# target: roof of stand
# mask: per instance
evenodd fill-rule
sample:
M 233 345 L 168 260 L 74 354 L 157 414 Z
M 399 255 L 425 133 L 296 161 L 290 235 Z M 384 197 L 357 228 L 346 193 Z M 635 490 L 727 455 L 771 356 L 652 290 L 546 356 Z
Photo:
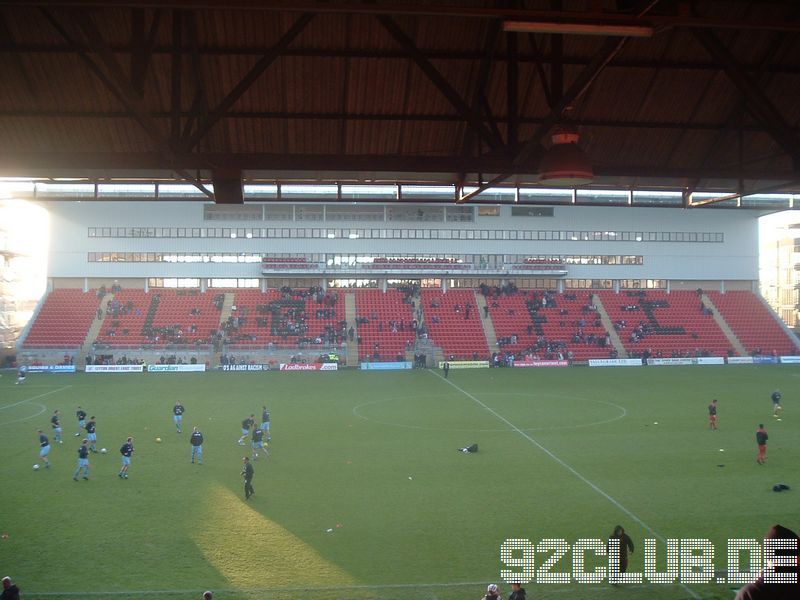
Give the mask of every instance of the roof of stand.
M 194 0 L 138 1 L 134 0 L 34 1 L 0 3 L 0 176 L 210 181 L 214 171 L 254 181 L 423 182 L 475 186 L 536 184 L 539 165 L 556 126 L 575 130 L 594 167 L 594 187 L 707 190 L 723 193 L 800 190 L 800 2 L 789 0 L 454 0 L 447 2 Z

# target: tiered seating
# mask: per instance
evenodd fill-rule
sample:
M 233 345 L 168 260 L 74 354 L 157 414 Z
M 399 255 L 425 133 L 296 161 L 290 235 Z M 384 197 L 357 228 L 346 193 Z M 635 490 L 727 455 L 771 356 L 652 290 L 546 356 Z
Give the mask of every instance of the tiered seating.
M 340 323 L 344 318 L 344 300 L 340 298 L 333 304 L 317 301 L 315 295 L 305 290 L 293 290 L 287 294 L 275 289 L 262 293 L 256 290 L 240 290 L 235 292 L 235 303 L 237 310 L 232 312 L 232 316 L 244 317 L 244 321 L 238 328 L 228 331 L 227 340 L 239 347 L 272 344 L 277 347 L 295 347 L 299 344 L 316 344 L 316 338 L 320 339 L 321 344 L 326 344 L 326 333 L 333 332 L 337 342 L 344 341 Z M 266 313 L 257 313 L 257 306 L 267 304 L 271 309 Z M 258 325 L 258 319 L 266 319 L 266 328 Z M 305 328 L 294 331 L 291 326 L 304 324 Z M 338 296 L 337 291 L 331 291 L 326 297 Z M 327 295 L 321 293 L 320 299 Z
M 57 289 L 50 293 L 45 302 L 24 343 L 25 348 L 70 347 L 78 347 L 82 345 L 96 314 L 100 302 L 95 289 L 85 293 L 81 290 L 73 289 Z
M 259 305 L 267 305 L 279 299 L 282 295 L 276 290 L 268 290 L 264 293 L 256 289 L 236 290 L 234 304 L 238 310 L 232 312 L 233 315 L 243 318 L 238 330 L 238 335 L 251 337 L 248 343 L 261 345 L 265 345 L 272 339 L 270 326 L 272 321 L 272 312 L 260 313 L 256 310 Z M 261 318 L 265 326 L 257 325 Z
M 755 294 L 748 291 L 730 291 L 725 293 L 715 292 L 706 292 L 737 337 L 750 354 L 759 350 L 764 354 L 790 355 L 798 353 L 794 343 L 776 321 L 774 316 Z
M 211 332 L 219 329 L 220 311 L 215 305 L 214 297 L 225 292 L 216 290 L 200 293 L 193 290 L 158 289 L 150 291 L 151 304 L 155 295 L 161 296 L 151 324 L 152 329 L 167 328 L 179 326 L 182 333 L 179 338 L 165 339 L 164 334 L 159 334 L 155 345 L 162 346 L 171 343 L 191 344 L 196 342 L 210 343 Z M 192 309 L 199 309 L 200 315 L 191 314 Z M 191 334 L 190 329 L 192 325 L 196 325 L 196 332 Z
M 369 318 L 369 323 L 360 323 L 357 328 L 357 334 L 362 338 L 359 347 L 359 360 L 395 360 L 398 354 L 404 356 L 407 342 L 414 343 L 415 333 L 410 326 L 414 318 L 411 305 L 403 302 L 405 295 L 400 291 L 391 289 L 384 292 L 374 289 L 362 289 L 355 292 L 357 318 Z M 389 321 L 396 321 L 394 333 Z M 374 356 L 377 351 L 378 359 Z
M 453 258 L 405 258 L 375 257 L 372 263 L 368 263 L 364 265 L 366 268 L 383 269 L 443 269 L 447 270 L 458 269 L 469 269 L 471 265 L 459 262 Z
M 262 268 L 267 270 L 286 269 L 304 269 L 316 269 L 319 267 L 318 263 L 308 262 L 307 257 L 264 257 L 262 260 Z
M 526 258 L 523 263 L 513 264 L 511 269 L 522 269 L 542 271 L 545 270 L 562 270 L 566 269 L 566 264 L 559 258 L 544 259 L 534 258 Z
M 486 300 L 490 308 L 489 312 L 498 341 L 516 335 L 517 343 L 505 343 L 500 349 L 517 355 L 526 354 L 532 349 L 534 354 L 543 359 L 547 357 L 557 357 L 559 352 L 564 356 L 571 352 L 574 360 L 587 360 L 591 358 L 607 358 L 612 348 L 600 346 L 599 341 L 605 338 L 606 332 L 602 325 L 595 326 L 598 315 L 592 311 L 584 311 L 584 307 L 590 304 L 591 294 L 584 291 L 569 292 L 564 294 L 553 293 L 547 307 L 543 306 L 542 300 L 544 292 L 531 290 L 490 296 Z M 533 302 L 537 306 L 535 323 L 528 304 Z M 581 341 L 574 341 L 574 336 L 580 332 L 582 336 Z M 558 348 L 562 343 L 564 348 Z
M 486 360 L 490 354 L 476 302 L 474 290 L 453 290 L 443 293 L 438 290 L 421 290 L 421 296 L 425 318 L 425 325 L 433 342 L 443 348 L 446 357 L 452 355 L 457 359 L 472 360 L 475 354 L 482 360 Z M 467 304 L 471 306 L 469 319 L 465 318 Z
M 670 293 L 660 290 L 653 290 L 615 293 L 604 289 L 597 292 L 612 322 L 616 323 L 622 320 L 626 321 L 626 327 L 618 332 L 622 342 L 628 352 L 639 355 L 648 350 L 654 355 L 660 352 L 662 357 L 685 356 L 695 356 L 699 350 L 713 356 L 725 356 L 730 348 L 730 343 L 711 315 L 704 314 L 701 310 L 700 299 L 694 291 L 674 291 Z M 661 332 L 654 331 L 638 341 L 632 341 L 631 337 L 640 322 L 661 328 Z M 660 304 L 652 309 L 652 319 L 644 309 L 648 303 L 654 302 Z M 625 307 L 639 307 L 639 310 L 625 310 Z
M 124 289 L 114 294 L 105 311 L 101 328 L 96 341 L 111 346 L 141 345 L 149 342 L 142 332 L 151 299 L 151 295 L 140 289 Z M 118 306 L 116 315 L 114 315 L 114 306 Z

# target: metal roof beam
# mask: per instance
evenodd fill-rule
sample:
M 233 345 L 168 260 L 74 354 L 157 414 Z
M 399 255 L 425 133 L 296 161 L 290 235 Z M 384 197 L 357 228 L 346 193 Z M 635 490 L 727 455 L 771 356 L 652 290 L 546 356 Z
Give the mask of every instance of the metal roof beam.
M 763 126 L 765 130 L 781 147 L 791 158 L 795 169 L 800 171 L 800 142 L 790 131 L 790 127 L 760 87 L 741 66 L 729 50 L 712 31 L 692 31 L 694 37 L 722 67 L 726 74 L 743 96 L 752 114 Z
M 224 117 L 226 112 L 233 106 L 266 70 L 283 52 L 305 28 L 315 15 L 307 13 L 300 16 L 289 29 L 278 41 L 251 69 L 227 95 L 209 114 L 197 127 L 185 145 L 185 150 L 190 150 L 198 144 L 218 121 Z
M 502 140 L 497 139 L 496 135 L 487 128 L 477 115 L 458 93 L 447 81 L 409 37 L 390 16 L 381 15 L 377 17 L 381 24 L 417 65 L 462 117 L 473 131 L 493 149 L 502 146 Z
M 619 53 L 626 43 L 627 37 L 606 41 L 602 51 L 597 54 L 590 65 L 581 72 L 550 112 L 542 121 L 532 137 L 524 145 L 512 161 L 514 168 L 519 169 L 526 168 L 531 170 L 531 164 L 543 150 L 541 140 L 562 117 L 564 110 L 585 92 L 590 87 L 604 67 Z M 457 202 L 465 202 L 476 196 L 487 189 L 501 183 L 514 173 L 513 169 L 507 174 L 498 176 L 462 197 Z
M 282 120 L 312 120 L 381 122 L 392 121 L 425 122 L 463 122 L 459 115 L 420 113 L 411 114 L 395 113 L 362 113 L 352 114 L 336 112 L 231 111 L 224 116 L 231 119 Z M 719 123 L 703 122 L 687 123 L 663 121 L 635 121 L 610 119 L 570 118 L 570 123 L 575 126 L 601 128 L 670 130 L 681 131 L 730 131 L 731 125 L 729 121 Z M 122 111 L 73 110 L 65 111 L 56 110 L 18 109 L 0 110 L 0 118 L 122 119 L 130 119 L 130 113 Z M 520 124 L 531 124 L 538 125 L 544 121 L 547 115 L 538 117 L 520 116 L 518 120 Z M 152 117 L 159 119 L 172 119 L 173 112 L 160 110 L 150 112 Z M 744 125 L 741 129 L 746 132 L 762 132 L 763 128 L 757 125 Z M 191 117 L 192 111 L 182 110 L 178 113 L 181 118 Z M 508 123 L 509 117 L 498 116 L 494 119 L 499 123 Z M 789 131 L 800 134 L 800 127 L 789 127 Z
M 490 76 L 493 59 L 499 37 L 501 24 L 498 22 L 488 25 L 484 54 L 479 66 L 475 84 L 472 95 L 471 103 L 469 107 L 470 114 L 477 114 L 481 108 L 484 96 L 484 92 Z M 462 156 L 468 155 L 473 144 L 475 131 L 471 128 L 467 128 L 464 134 L 461 151 Z
M 460 157 L 381 155 L 301 154 L 256 153 L 238 154 L 204 153 L 179 154 L 174 157 L 172 165 L 166 165 L 163 156 L 158 152 L 140 153 L 52 153 L 0 152 L 0 172 L 25 176 L 30 172 L 55 171 L 70 171 L 80 176 L 90 171 L 162 171 L 169 168 L 177 168 L 185 171 L 206 170 L 210 173 L 209 166 L 255 171 L 262 170 L 270 171 L 330 173 L 339 172 L 448 173 L 453 174 L 453 184 L 458 173 L 484 173 L 488 174 L 509 173 L 533 174 L 531 169 L 520 170 L 508 157 Z M 791 181 L 797 179 L 797 173 L 768 170 L 711 167 L 683 169 L 644 165 L 625 167 L 617 167 L 597 165 L 594 170 L 597 177 L 631 177 L 665 179 L 690 179 L 694 177 L 738 181 L 740 177 L 747 180 Z
M 676 27 L 699 29 L 736 29 L 786 31 L 800 33 L 800 22 L 775 17 L 764 19 L 738 19 L 697 17 L 685 14 L 634 16 L 628 14 L 594 10 L 595 3 L 588 3 L 588 10 L 536 10 L 499 6 L 461 6 L 441 3 L 407 4 L 364 2 L 320 2 L 312 0 L 272 0 L 268 3 L 261 0 L 171 0 L 164 2 L 153 0 L 6 0 L 3 4 L 11 6 L 33 6 L 99 8 L 171 8 L 193 10 L 211 10 L 277 12 L 300 12 L 344 14 L 395 15 L 482 19 L 502 19 L 544 22 L 587 22 L 591 24 L 626 25 L 643 25 L 662 29 Z M 771 1 L 771 5 L 792 6 L 792 0 Z
M 381 48 L 324 48 L 294 47 L 286 50 L 282 55 L 293 57 L 317 57 L 358 58 L 378 60 L 408 57 L 404 51 Z M 659 61 L 631 58 L 620 58 L 606 68 L 627 69 L 658 68 L 664 70 L 686 70 L 719 71 L 719 64 L 709 61 L 667 60 Z M 71 54 L 89 51 L 88 45 L 76 42 L 69 44 L 31 43 L 23 42 L 11 43 L 4 36 L 0 41 L 0 54 Z M 540 54 L 532 50 L 531 52 L 520 52 L 517 59 L 519 63 L 550 64 L 560 59 L 565 66 L 587 66 L 592 58 L 588 56 L 566 55 L 559 59 L 552 54 Z M 257 46 L 201 46 L 196 51 L 202 56 L 260 56 L 269 51 L 269 47 Z M 483 51 L 461 51 L 426 49 L 426 56 L 431 60 L 454 61 L 475 61 L 482 59 Z M 742 69 L 755 74 L 761 70 L 782 74 L 795 75 L 800 74 L 800 64 L 770 64 L 761 69 L 758 63 L 742 63 Z M 130 54 L 133 50 L 130 44 L 109 44 L 115 54 Z M 153 50 L 153 54 L 173 54 L 172 45 L 157 45 Z M 185 44 L 179 49 L 182 54 L 192 54 L 192 48 Z

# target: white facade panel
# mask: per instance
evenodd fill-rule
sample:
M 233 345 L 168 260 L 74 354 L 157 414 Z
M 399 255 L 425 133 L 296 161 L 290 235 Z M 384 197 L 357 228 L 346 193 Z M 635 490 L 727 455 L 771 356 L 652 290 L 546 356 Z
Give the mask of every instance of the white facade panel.
M 469 223 L 370 221 L 366 222 L 316 221 L 205 221 L 202 202 L 158 202 L 56 202 L 43 204 L 51 214 L 49 277 L 258 277 L 260 263 L 101 263 L 88 261 L 89 252 L 119 252 L 347 254 L 384 255 L 423 254 L 443 256 L 464 254 L 527 255 L 643 255 L 643 265 L 568 265 L 569 278 L 589 279 L 758 280 L 758 211 L 717 209 L 693 210 L 645 208 L 556 206 L 552 217 L 511 217 L 511 206 L 502 206 L 499 217 L 477 217 Z M 363 230 L 388 230 L 387 239 L 343 239 L 283 237 L 263 238 L 170 237 L 89 237 L 89 229 L 122 227 L 207 229 L 212 228 L 254 228 L 291 234 L 292 230 Z M 471 239 L 392 239 L 394 230 L 412 231 L 411 235 L 431 235 L 423 230 L 476 232 Z M 721 236 L 722 242 L 647 241 L 664 232 Z M 580 241 L 581 232 L 630 232 L 631 237 L 642 241 Z M 507 238 L 525 231 L 554 231 L 555 240 L 473 239 L 498 233 Z

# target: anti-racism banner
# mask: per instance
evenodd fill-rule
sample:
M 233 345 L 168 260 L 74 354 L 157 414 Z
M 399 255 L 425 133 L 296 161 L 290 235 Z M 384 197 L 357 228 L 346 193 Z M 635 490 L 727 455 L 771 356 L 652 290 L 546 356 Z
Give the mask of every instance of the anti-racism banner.
M 204 362 L 203 364 L 157 364 L 147 365 L 147 372 L 203 372 L 206 370 Z
M 144 371 L 144 365 L 86 365 L 85 370 L 86 373 L 133 373 L 138 372 L 140 373 Z
M 589 359 L 588 363 L 590 367 L 631 367 L 642 366 L 642 359 Z
M 403 370 L 412 369 L 412 363 L 410 362 L 400 361 L 402 362 L 378 362 L 370 363 L 368 362 L 360 363 L 360 369 L 365 370 Z
M 334 363 L 281 363 L 279 367 L 281 371 L 338 371 L 338 364 Z
M 522 368 L 536 368 L 559 367 L 569 367 L 569 362 L 565 360 L 539 360 L 523 361 L 515 360 L 512 366 Z
M 451 369 L 464 369 L 485 368 L 489 368 L 489 361 L 448 361 Z M 439 361 L 439 369 L 443 368 L 444 362 L 446 361 Z
M 233 371 L 237 372 L 250 371 L 265 371 L 269 370 L 269 365 L 265 364 L 227 364 L 219 366 L 222 371 Z
M 75 373 L 76 369 L 75 365 L 32 365 L 27 368 L 29 373 L 38 372 L 70 373 Z

